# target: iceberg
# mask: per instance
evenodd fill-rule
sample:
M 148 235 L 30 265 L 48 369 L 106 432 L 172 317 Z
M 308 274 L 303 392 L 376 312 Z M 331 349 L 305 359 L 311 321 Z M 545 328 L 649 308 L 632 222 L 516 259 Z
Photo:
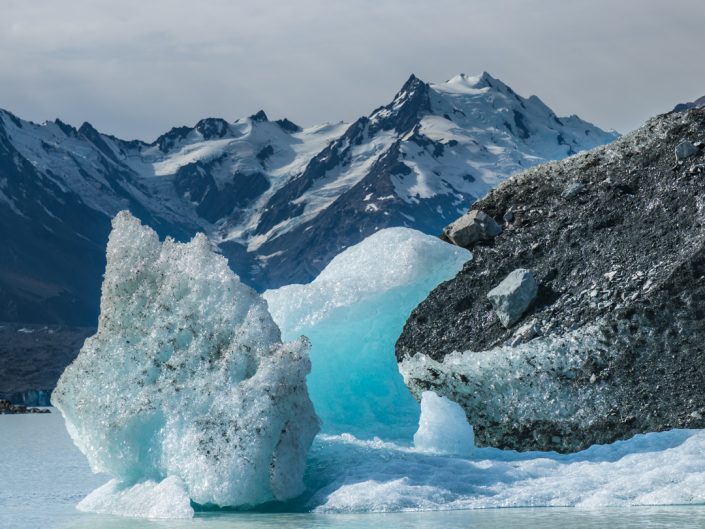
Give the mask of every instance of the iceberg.
M 570 454 L 507 451 L 473 447 L 473 432 L 463 410 L 454 402 L 429 390 L 420 393 L 420 407 L 405 386 L 394 359 L 394 343 L 410 311 L 436 284 L 454 275 L 471 255 L 466 251 L 402 227 L 381 231 L 336 257 L 312 284 L 287 286 L 260 296 L 239 282 L 203 236 L 183 245 L 170 240 L 160 243 L 155 233 L 124 212 L 116 217 L 110 239 L 99 329 L 62 377 L 52 399 L 63 414 L 74 443 L 86 454 L 93 469 L 115 477 L 80 501 L 79 510 L 136 517 L 189 519 L 201 505 L 250 506 L 290 498 L 286 509 L 322 513 L 385 512 L 539 506 L 597 508 L 615 506 L 705 503 L 705 431 L 685 430 L 652 433 Z M 545 348 L 522 343 L 509 363 L 492 364 L 496 375 L 479 388 L 473 398 L 490 398 L 493 386 L 511 383 L 508 365 L 521 375 L 522 359 Z M 483 358 L 471 364 L 459 353 L 453 357 L 469 371 L 482 367 Z M 320 426 L 313 405 L 323 418 L 322 433 L 313 441 Z M 521 405 L 517 395 L 506 406 Z
M 395 343 L 411 311 L 441 282 L 452 278 L 472 256 L 468 251 L 408 228 L 389 228 L 377 232 L 358 244 L 347 249 L 334 258 L 311 284 L 290 285 L 263 293 L 272 316 L 281 329 L 284 339 L 290 340 L 304 333 L 310 340 L 312 369 L 307 379 L 309 392 L 322 423 L 323 432 L 330 434 L 349 433 L 361 438 L 380 436 L 389 439 L 410 441 L 418 425 L 419 405 L 407 388 L 399 372 L 394 352 Z
M 181 516 L 190 512 L 189 500 L 201 505 L 248 506 L 295 497 L 303 491 L 303 476 L 307 452 L 320 426 L 307 391 L 305 377 L 309 371 L 308 342 L 303 336 L 285 345 L 264 301 L 255 291 L 242 284 L 222 256 L 215 254 L 206 236 L 198 235 L 186 244 L 167 239 L 162 244 L 155 232 L 124 211 L 115 217 L 107 248 L 107 265 L 102 289 L 100 322 L 96 334 L 87 339 L 76 360 L 64 371 L 52 396 L 52 404 L 62 412 L 71 439 L 86 456 L 94 472 L 107 473 L 116 479 L 82 505 L 105 512 L 120 512 L 120 505 L 144 491 L 153 498 L 165 494 L 182 507 L 170 509 Z

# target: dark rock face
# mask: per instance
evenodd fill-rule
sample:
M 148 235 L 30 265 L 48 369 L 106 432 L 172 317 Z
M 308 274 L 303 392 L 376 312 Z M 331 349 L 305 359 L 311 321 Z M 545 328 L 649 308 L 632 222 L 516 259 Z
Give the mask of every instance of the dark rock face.
M 250 119 L 255 122 L 267 122 L 268 118 L 264 110 L 259 110 L 258 112 L 250 116 L 249 120 Z
M 50 394 L 63 370 L 77 355 L 86 338 L 95 332 L 95 328 L 81 327 L 69 327 L 58 325 L 40 325 L 5 323 L 0 323 L 0 399 L 7 400 L 14 404 L 29 406 L 50 406 Z
M 373 124 L 371 128 L 373 133 L 379 130 L 394 130 L 398 133 L 403 134 L 408 132 L 415 128 L 421 116 L 431 111 L 430 92 L 430 86 L 412 74 L 391 103 L 372 112 Z
M 175 147 L 180 141 L 184 140 L 193 129 L 191 127 L 183 126 L 175 127 L 166 133 L 160 136 L 155 142 L 162 152 L 167 152 Z
M 174 188 L 180 195 L 196 204 L 196 212 L 211 223 L 230 215 L 249 204 L 269 188 L 270 184 L 265 175 L 257 172 L 249 174 L 234 173 L 231 181 L 219 187 L 212 176 L 213 166 L 218 160 L 208 162 L 195 162 L 179 168 L 175 174 L 173 180 Z
M 298 125 L 286 118 L 285 118 L 274 121 L 286 132 L 293 133 L 299 132 L 303 129 Z
M 705 138 L 705 108 L 654 117 L 644 127 L 610 145 L 558 162 L 542 165 L 511 178 L 472 206 L 505 223 L 502 234 L 473 248 L 474 257 L 454 279 L 439 286 L 412 313 L 397 343 L 396 354 L 407 383 L 416 396 L 428 388 L 459 403 L 465 410 L 479 445 L 525 450 L 553 450 L 569 452 L 647 432 L 678 428 L 705 428 L 705 217 L 705 182 L 701 173 L 690 170 L 705 158 L 700 142 Z M 515 268 L 531 269 L 539 284 L 538 296 L 520 320 L 505 329 L 485 296 Z M 694 156 L 677 163 L 674 148 L 686 139 L 699 147 Z M 579 193 L 564 193 L 575 182 L 584 186 Z
M 227 122 L 220 118 L 206 118 L 198 122 L 195 128 L 206 140 L 221 138 L 225 137 L 229 131 L 229 126 Z

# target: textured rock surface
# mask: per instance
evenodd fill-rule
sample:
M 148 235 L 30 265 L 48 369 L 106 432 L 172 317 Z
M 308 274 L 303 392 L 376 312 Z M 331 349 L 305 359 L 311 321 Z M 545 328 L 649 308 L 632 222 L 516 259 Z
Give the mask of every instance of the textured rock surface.
M 523 172 L 495 189 L 473 206 L 500 220 L 513 211 L 500 236 L 473 249 L 474 257 L 454 279 L 439 286 L 411 315 L 397 343 L 396 354 L 407 383 L 417 397 L 427 389 L 461 404 L 474 427 L 477 445 L 507 448 L 569 451 L 629 437 L 640 432 L 659 431 L 678 427 L 705 428 L 705 249 L 705 182 L 701 174 L 689 172 L 689 166 L 703 162 L 702 150 L 686 164 L 675 165 L 675 147 L 684 140 L 696 143 L 705 139 L 705 108 L 660 116 L 611 145 Z M 540 284 L 538 295 L 518 329 L 502 327 L 485 295 L 515 268 L 531 268 Z M 573 182 L 583 183 L 584 191 L 568 200 L 560 194 Z
M 676 159 L 679 161 L 685 160 L 698 154 L 699 150 L 693 143 L 687 140 L 682 141 L 676 146 L 675 151 Z
M 51 400 L 64 416 L 69 434 L 95 471 L 108 473 L 126 485 L 179 477 L 193 502 L 226 506 L 243 506 L 290 498 L 300 494 L 307 451 L 319 427 L 304 381 L 310 369 L 305 337 L 283 345 L 279 330 L 269 314 L 265 301 L 231 272 L 224 257 L 216 254 L 203 234 L 184 244 L 168 239 L 162 243 L 155 232 L 124 211 L 115 217 L 107 251 L 107 264 L 101 299 L 101 313 L 97 332 L 84 345 L 75 361 L 63 372 Z
M 502 325 L 508 328 L 521 319 L 524 314 L 536 297 L 538 290 L 538 285 L 533 275 L 530 270 L 522 269 L 518 269 L 513 271 L 486 295 L 491 303 Z
M 476 210 L 472 210 L 455 221 L 445 228 L 443 234 L 443 238 L 456 245 L 461 247 L 470 248 L 477 242 L 490 239 L 500 234 L 502 230 L 501 226 L 492 218 L 482 211 Z

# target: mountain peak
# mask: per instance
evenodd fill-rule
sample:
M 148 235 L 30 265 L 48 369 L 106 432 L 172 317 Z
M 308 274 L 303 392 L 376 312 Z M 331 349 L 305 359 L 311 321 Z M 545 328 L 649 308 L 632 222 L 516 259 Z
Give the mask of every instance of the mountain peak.
M 153 144 L 156 144 L 162 152 L 166 153 L 181 141 L 184 140 L 193 129 L 191 127 L 183 126 L 178 127 L 174 127 L 167 132 L 158 137 Z
M 196 125 L 195 128 L 206 140 L 225 137 L 229 131 L 229 125 L 227 121 L 221 118 L 211 118 L 213 117 L 200 120 Z
M 507 85 L 484 70 L 481 75 L 472 76 L 461 73 L 453 77 L 444 83 L 439 85 L 435 85 L 447 91 L 462 92 L 470 92 L 489 88 L 500 89 L 508 89 Z
M 98 132 L 89 122 L 85 121 L 85 123 L 84 121 L 80 127 L 79 126 L 78 132 L 88 137 L 94 136 L 99 133 Z
M 300 126 L 286 118 L 282 118 L 275 121 L 283 130 L 290 133 L 294 133 L 302 131 L 302 129 Z
M 412 73 L 390 104 L 377 109 L 369 116 L 377 129 L 388 130 L 394 129 L 399 133 L 406 133 L 414 128 L 422 115 L 430 111 L 429 85 L 417 77 Z
M 411 73 L 409 77 L 404 84 L 402 88 L 402 91 L 407 88 L 413 87 L 419 84 L 423 84 L 423 81 L 419 78 L 413 73 Z
M 0 125 L 2 125 L 2 117 L 9 119 L 16 127 L 21 128 L 23 127 L 23 123 L 21 119 L 9 111 L 0 108 Z
M 61 129 L 63 133 L 67 136 L 75 137 L 78 132 L 76 128 L 71 125 L 64 122 L 61 119 L 57 118 L 54 120 L 54 124 Z
M 268 122 L 269 120 L 264 110 L 260 109 L 258 112 L 250 116 L 249 119 L 253 121 L 254 122 Z
M 404 83 L 401 88 L 395 96 L 395 101 L 401 97 L 406 97 L 420 91 L 423 91 L 428 88 L 428 84 L 414 74 L 412 73 L 407 79 Z

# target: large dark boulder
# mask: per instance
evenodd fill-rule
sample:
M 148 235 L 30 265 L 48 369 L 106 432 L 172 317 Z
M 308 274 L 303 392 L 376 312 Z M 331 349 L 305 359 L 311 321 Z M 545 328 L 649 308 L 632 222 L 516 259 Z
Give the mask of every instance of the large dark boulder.
M 525 450 L 576 451 L 597 443 L 608 443 L 640 433 L 679 428 L 705 428 L 705 175 L 691 169 L 705 162 L 701 141 L 705 139 L 705 108 L 660 116 L 613 144 L 558 162 L 542 165 L 512 177 L 472 207 L 504 222 L 502 234 L 473 247 L 474 257 L 454 279 L 437 287 L 412 313 L 397 343 L 396 354 L 407 384 L 416 396 L 428 389 L 460 403 L 473 427 L 478 445 Z M 537 297 L 517 322 L 503 326 L 486 295 L 515 269 L 531 269 L 539 285 Z M 693 156 L 678 162 L 674 149 L 685 140 L 697 147 Z

